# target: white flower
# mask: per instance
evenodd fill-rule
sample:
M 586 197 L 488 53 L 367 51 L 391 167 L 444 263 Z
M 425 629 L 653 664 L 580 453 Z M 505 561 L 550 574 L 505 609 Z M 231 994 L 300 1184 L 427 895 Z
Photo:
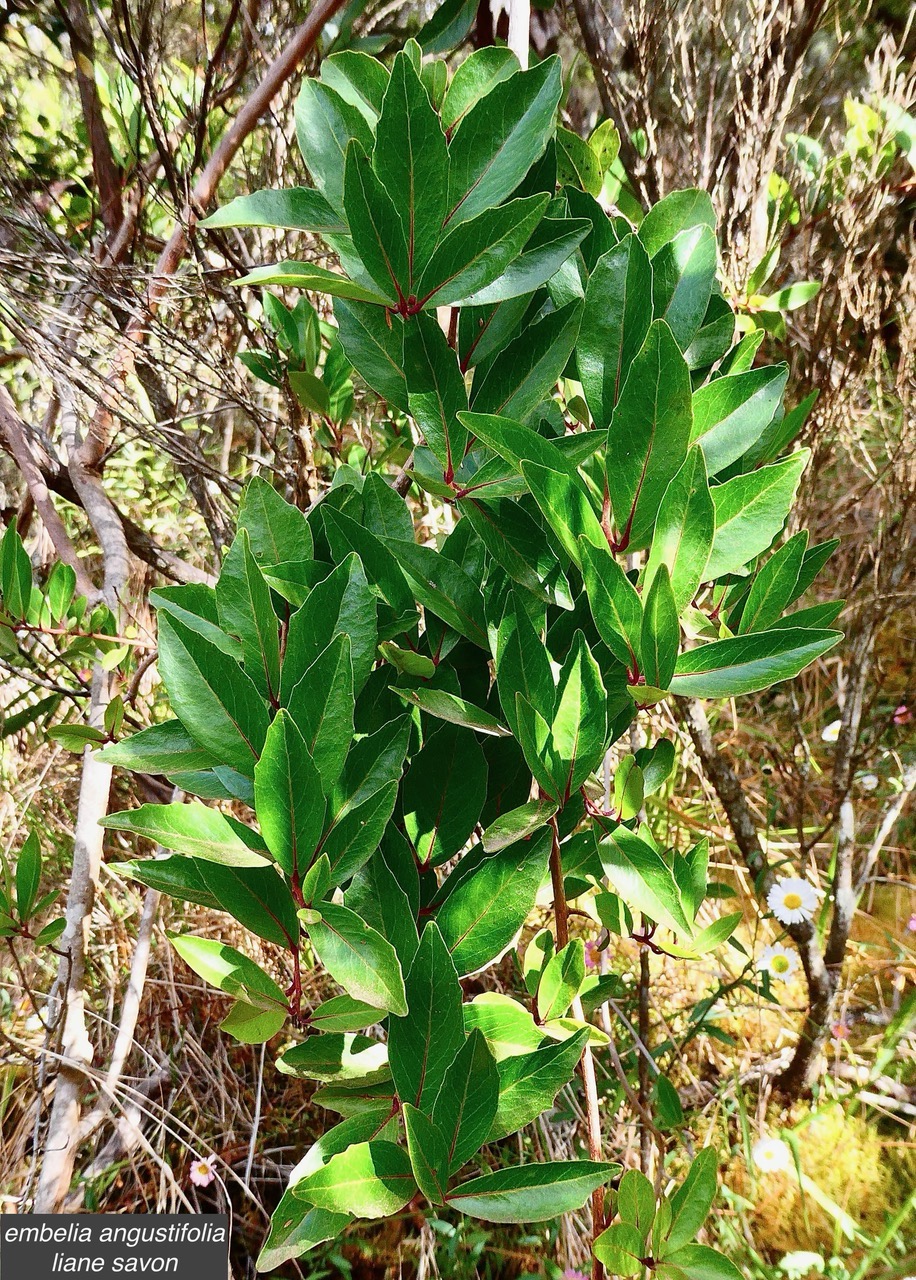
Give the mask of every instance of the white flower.
M 204 1158 L 200 1157 L 192 1161 L 189 1174 L 190 1180 L 195 1186 L 205 1187 L 211 1184 L 216 1176 L 215 1166 L 217 1157 L 214 1153 Z
M 752 1151 L 753 1162 L 760 1173 L 771 1173 L 788 1172 L 792 1167 L 792 1159 L 791 1152 L 787 1144 L 780 1139 L 773 1137 L 763 1137 L 753 1144 Z
M 866 773 L 860 779 L 860 783 L 863 789 L 868 792 L 873 792 L 879 787 L 879 777 L 873 773 Z
M 779 1263 L 779 1268 L 789 1276 L 799 1279 L 813 1271 L 823 1274 L 825 1269 L 824 1259 L 820 1254 L 804 1251 L 797 1251 L 785 1255 Z
M 821 735 L 823 742 L 834 743 L 838 740 L 840 730 L 842 725 L 842 721 L 838 719 L 827 725 L 823 730 Z
M 767 894 L 767 903 L 774 916 L 783 924 L 797 924 L 811 919 L 817 907 L 819 892 L 807 881 L 799 877 L 783 877 L 775 881 Z
M 786 948 L 782 943 L 778 942 L 764 949 L 759 958 L 757 964 L 758 970 L 768 973 L 773 980 L 788 981 L 798 967 L 798 958 L 795 952 Z

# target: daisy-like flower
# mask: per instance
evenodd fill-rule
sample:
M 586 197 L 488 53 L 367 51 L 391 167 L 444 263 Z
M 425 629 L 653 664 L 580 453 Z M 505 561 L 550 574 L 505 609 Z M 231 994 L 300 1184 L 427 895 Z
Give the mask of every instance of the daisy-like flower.
M 777 942 L 766 948 L 761 954 L 757 963 L 758 970 L 768 973 L 773 980 L 788 981 L 798 967 L 798 958 L 795 952 L 787 948 L 781 943 Z
M 821 737 L 824 742 L 833 743 L 837 742 L 842 724 L 841 720 L 837 719 L 828 724 L 822 731 Z
M 762 1138 L 755 1142 L 752 1148 L 752 1157 L 757 1170 L 762 1173 L 773 1173 L 788 1172 L 792 1167 L 792 1159 L 791 1152 L 787 1144 L 779 1138 L 768 1136 Z
M 812 918 L 817 907 L 819 892 L 806 880 L 799 877 L 783 877 L 776 880 L 768 892 L 767 901 L 769 908 L 780 923 L 788 925 L 797 924 Z
M 593 940 L 589 940 L 585 942 L 584 951 L 585 964 L 587 969 L 597 969 L 600 964 L 600 951 L 597 941 Z
M 850 1033 L 850 1029 L 847 1023 L 842 1020 L 834 1022 L 831 1026 L 831 1035 L 834 1040 L 839 1041 L 844 1041 L 849 1039 Z
M 873 773 L 865 773 L 860 779 L 860 783 L 863 789 L 868 792 L 873 792 L 879 787 L 879 777 Z
M 201 1157 L 192 1161 L 189 1174 L 190 1180 L 195 1186 L 202 1187 L 209 1186 L 216 1177 L 215 1163 L 217 1158 L 214 1153 L 206 1157 Z
M 906 703 L 900 703 L 894 711 L 892 718 L 894 724 L 899 725 L 904 725 L 909 724 L 913 717 L 913 713 Z

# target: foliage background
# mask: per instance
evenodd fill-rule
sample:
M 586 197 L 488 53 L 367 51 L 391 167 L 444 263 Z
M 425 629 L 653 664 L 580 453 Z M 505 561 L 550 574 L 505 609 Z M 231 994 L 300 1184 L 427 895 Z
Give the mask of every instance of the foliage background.
M 916 254 L 914 231 L 913 35 L 904 4 L 588 3 L 536 6 L 531 22 L 534 53 L 560 52 L 568 79 L 565 124 L 584 136 L 605 115 L 620 125 L 631 188 L 616 198 L 649 200 L 694 183 L 710 190 L 720 218 L 721 278 L 730 297 L 768 330 L 761 356 L 790 362 L 789 404 L 820 391 L 804 435 L 814 450 L 797 519 L 815 540 L 843 538 L 819 589 L 846 598 L 844 646 L 788 687 L 735 702 L 712 729 L 743 790 L 747 811 L 772 860 L 785 855 L 826 885 L 839 841 L 851 838 L 861 859 L 882 831 L 882 818 L 913 787 L 914 393 Z M 305 254 L 271 232 L 198 234 L 151 320 L 142 308 L 157 263 L 204 167 L 269 63 L 306 14 L 256 1 L 196 8 L 143 2 L 0 8 L 0 424 L 3 521 L 16 521 L 39 574 L 57 555 L 14 457 L 19 422 L 71 542 L 96 582 L 111 568 L 96 516 L 100 489 L 131 551 L 121 597 L 128 641 L 114 679 L 134 728 L 159 715 L 147 592 L 172 574 L 212 570 L 227 542 L 241 484 L 260 471 L 303 505 L 318 497 L 342 465 L 397 473 L 410 451 L 403 424 L 357 384 L 352 412 L 339 425 L 319 420 L 289 390 L 249 378 L 237 353 L 277 347 L 256 291 L 228 288 L 239 272 L 267 259 Z M 713 1138 L 728 1160 L 712 1235 L 750 1276 L 791 1275 L 786 1253 L 814 1252 L 796 1265 L 845 1278 L 911 1273 L 916 1078 L 912 1021 L 916 945 L 911 812 L 906 807 L 882 838 L 842 973 L 841 1021 L 813 1096 L 786 1107 L 770 1083 L 790 1052 L 806 1002 L 800 981 L 775 1005 L 728 988 L 740 970 L 725 952 L 704 968 L 653 957 L 647 1037 L 678 1089 L 687 1146 Z M 99 1079 L 110 1067 L 138 934 L 152 949 L 114 1111 L 102 1109 L 81 1150 L 71 1207 L 132 1210 L 230 1204 L 238 1225 L 236 1271 L 245 1275 L 289 1170 L 322 1123 L 303 1088 L 215 1031 L 225 1005 L 178 964 L 163 940 L 173 906 L 153 905 L 110 869 L 131 847 L 110 835 L 91 918 L 87 1008 Z M 69 877 L 82 764 L 48 729 L 83 717 L 91 659 L 52 642 L 30 673 L 4 655 L 2 849 L 12 856 L 31 829 L 40 835 L 48 887 L 64 887 Z M 575 1220 L 530 1237 L 401 1220 L 349 1242 L 304 1274 L 519 1275 L 580 1263 Z M 19 950 L 2 969 L 2 1192 L 11 1211 L 32 1193 L 52 1060 L 40 1016 L 57 964 L 48 952 Z M 717 876 L 741 895 L 749 951 L 771 940 L 707 767 L 679 719 L 666 725 L 685 745 L 673 783 L 653 801 L 656 822 L 712 837 Z M 302 179 L 291 128 L 297 71 L 235 157 L 218 197 Z M 334 46 L 393 51 L 431 15 L 416 5 L 347 4 L 332 18 L 301 72 Z M 607 958 L 633 992 L 615 1032 L 629 1073 L 651 1090 L 651 1069 L 635 1044 L 640 956 L 635 942 L 620 942 Z M 765 296 L 804 280 L 822 284 L 806 304 L 774 316 L 748 280 L 772 244 L 780 246 Z M 755 1170 L 749 1149 L 763 1132 L 790 1135 L 804 1176 Z M 624 1102 L 609 1096 L 605 1123 L 623 1163 L 639 1163 L 641 1134 Z M 571 1093 L 553 1124 L 536 1135 L 548 1157 L 572 1152 L 578 1104 Z M 75 432 L 103 414 L 114 427 L 100 457 L 81 475 Z M 150 327 L 135 369 L 123 382 L 112 376 L 132 316 Z M 160 780 L 117 777 L 112 805 L 167 798 Z M 412 504 L 420 538 L 448 530 L 450 510 L 418 494 Z M 187 1178 L 191 1157 L 215 1151 L 219 1180 L 198 1191 Z M 492 40 L 493 20 L 483 5 L 466 39 Z M 203 908 L 187 908 L 197 933 L 214 927 Z M 710 1005 L 699 1031 L 690 1020 L 702 1000 Z

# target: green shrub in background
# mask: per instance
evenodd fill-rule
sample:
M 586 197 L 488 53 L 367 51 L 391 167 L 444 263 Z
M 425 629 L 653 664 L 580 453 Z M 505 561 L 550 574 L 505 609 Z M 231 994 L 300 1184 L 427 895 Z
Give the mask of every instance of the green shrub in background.
M 223 942 L 177 935 L 174 947 L 196 972 L 236 1000 L 222 1026 L 242 1042 L 261 1043 L 287 1029 L 279 1070 L 320 1082 L 315 1101 L 344 1117 L 306 1154 L 278 1208 L 259 1265 L 268 1270 L 341 1232 L 354 1218 L 382 1219 L 416 1200 L 492 1222 L 539 1222 L 592 1202 L 596 1263 L 619 1275 L 737 1277 L 734 1265 L 694 1240 L 715 1195 L 715 1154 L 701 1152 L 681 1187 L 661 1200 L 641 1173 L 623 1175 L 611 1204 L 603 1193 L 620 1168 L 604 1160 L 592 1058 L 608 1040 L 590 1018 L 616 990 L 616 978 L 587 971 L 581 939 L 569 936 L 567 899 L 590 893 L 607 929 L 651 939 L 688 961 L 729 940 L 740 913 L 701 929 L 695 921 L 707 894 L 707 842 L 685 851 L 662 848 L 639 815 L 674 767 L 670 741 L 618 752 L 610 790 L 599 775 L 608 753 L 647 708 L 677 694 L 716 699 L 761 690 L 793 676 L 837 643 L 837 605 L 795 608 L 834 545 L 809 546 L 804 532 L 779 543 L 808 455 L 789 451 L 804 414 L 782 410 L 787 367 L 751 368 L 759 339 L 735 340 L 734 316 L 716 283 L 716 232 L 709 198 L 696 190 L 670 194 L 635 228 L 593 198 L 616 147 L 607 125 L 588 143 L 556 127 L 562 82 L 557 58 L 523 72 L 506 49 L 482 49 L 450 74 L 411 44 L 387 67 L 362 53 L 335 54 L 300 91 L 296 130 L 314 186 L 242 196 L 208 220 L 209 227 L 272 225 L 319 233 L 341 261 L 342 274 L 298 261 L 260 267 L 239 283 L 330 293 L 341 347 L 361 379 L 414 425 L 417 446 L 405 479 L 453 506 L 458 520 L 439 548 L 418 544 L 406 502 L 381 474 L 341 470 L 333 489 L 304 516 L 261 479 L 250 481 L 218 583 L 157 590 L 160 672 L 176 718 L 104 749 L 109 763 L 167 776 L 187 794 L 249 806 L 248 823 L 199 802 L 146 806 L 109 817 L 107 825 L 155 839 L 174 856 L 128 863 L 124 870 L 157 890 L 225 912 L 276 949 L 287 987 Z M 570 1162 L 494 1165 L 480 1151 L 536 1120 L 579 1069 L 583 1080 L 589 1158 Z M 466 1000 L 461 979 L 486 969 L 509 950 L 548 885 L 555 924 L 527 949 L 520 999 L 489 993 Z M 347 391 L 336 374 L 319 378 L 312 348 L 298 353 L 296 394 L 323 415 Z M 342 991 L 316 1009 L 302 1006 L 301 966 L 319 963 Z M 273 301 L 271 315 L 295 351 L 302 318 Z M 580 383 L 582 396 L 556 397 L 557 380 Z

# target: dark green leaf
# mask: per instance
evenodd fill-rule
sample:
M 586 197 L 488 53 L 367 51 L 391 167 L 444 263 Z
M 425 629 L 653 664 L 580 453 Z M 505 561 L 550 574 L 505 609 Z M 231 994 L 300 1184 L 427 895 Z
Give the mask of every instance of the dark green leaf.
M 788 540 L 782 547 L 771 555 L 755 576 L 749 596 L 741 614 L 739 634 L 766 630 L 778 620 L 794 595 L 808 540 L 807 531 L 801 531 Z
M 711 228 L 703 225 L 683 231 L 661 248 L 652 258 L 653 278 L 653 310 L 657 318 L 666 320 L 679 347 L 683 350 L 688 348 L 706 313 L 715 279 L 717 261 L 716 238 Z
M 210 768 L 216 762 L 214 756 L 200 747 L 178 720 L 170 720 L 141 731 L 120 742 L 108 745 L 98 753 L 98 758 L 105 763 L 151 774 L 164 774 Z
M 537 1164 L 497 1170 L 466 1183 L 449 1193 L 448 1200 L 450 1207 L 486 1221 L 502 1223 L 530 1223 L 549 1220 L 581 1208 L 594 1190 L 610 1181 L 619 1171 L 620 1165 L 586 1161 L 555 1161 L 548 1164 Z
M 560 377 L 574 347 L 582 313 L 582 302 L 573 302 L 546 316 L 528 328 L 499 352 L 481 377 L 475 377 L 471 401 L 474 412 L 496 414 L 520 421 L 526 420 Z
M 452 77 L 441 108 L 442 124 L 452 131 L 469 109 L 499 84 L 519 70 L 518 60 L 512 51 L 503 46 L 487 46 L 474 51 L 459 64 Z
M 470 1033 L 445 1072 L 432 1112 L 432 1119 L 445 1139 L 448 1156 L 448 1169 L 453 1172 L 473 1156 L 486 1140 L 492 1126 L 498 1104 L 499 1078 L 496 1062 L 481 1031 L 475 1028 Z
M 305 77 L 302 83 L 296 106 L 296 135 L 305 163 L 316 185 L 337 212 L 343 210 L 344 159 L 349 141 L 355 138 L 367 152 L 371 150 L 373 141 L 371 129 L 360 110 L 344 100 L 335 90 L 313 78 Z
M 502 276 L 508 265 L 516 259 L 541 219 L 549 201 L 546 194 L 511 201 L 497 208 L 485 211 L 473 219 L 456 226 L 436 247 L 417 285 L 417 293 L 426 308 L 464 302 Z
M 672 591 L 667 565 L 661 564 L 656 570 L 643 602 L 643 618 L 640 639 L 640 651 L 642 662 L 642 672 L 648 685 L 663 689 L 668 688 L 675 669 L 679 646 L 680 632 L 677 607 Z
M 454 963 L 437 925 L 428 922 L 405 983 L 407 1015 L 391 1022 L 389 1030 L 389 1055 L 393 1077 L 399 1097 L 429 1112 L 439 1092 L 449 1067 L 465 1040 L 462 1012 L 462 993 Z
M 385 539 L 385 545 L 391 550 L 411 584 L 418 600 L 424 608 L 480 647 L 488 648 L 483 596 L 477 583 L 465 570 L 432 548 L 401 540 Z
M 402 1017 L 407 1011 L 403 978 L 396 952 L 389 942 L 362 921 L 352 910 L 324 901 L 320 909 L 320 920 L 310 920 L 306 927 L 312 945 L 318 957 L 331 976 L 355 999 Z
M 263 569 L 296 560 L 311 561 L 313 546 L 311 532 L 302 512 L 283 500 L 268 482 L 256 475 L 247 483 L 241 498 L 238 520 L 239 528 L 247 530 L 254 558 Z
M 599 852 L 605 873 L 612 886 L 630 907 L 644 912 L 656 922 L 687 938 L 692 937 L 692 929 L 684 913 L 680 892 L 671 868 L 656 850 L 633 832 L 621 825 L 599 842 Z
M 577 364 L 585 398 L 596 426 L 601 429 L 608 426 L 628 371 L 644 343 L 652 318 L 651 295 L 652 272 L 647 253 L 634 233 L 627 236 L 599 259 L 589 278 L 585 296 L 585 307 L 576 350 Z
M 259 822 L 267 844 L 279 864 L 298 884 L 314 859 L 323 830 L 326 805 L 320 776 L 300 732 L 286 711 L 281 710 L 271 724 L 261 757 L 255 769 L 255 806 Z
M 405 332 L 404 361 L 409 394 L 408 399 L 410 412 L 423 432 L 426 442 L 444 467 L 446 482 L 450 481 L 464 454 L 468 433 L 456 415 L 467 409 L 468 401 L 464 381 L 455 352 L 451 348 L 434 315 L 423 313 L 414 317 Z
M 444 1205 L 449 1173 L 448 1148 L 444 1136 L 429 1117 L 407 1102 L 403 1107 L 406 1138 L 412 1169 L 420 1190 L 432 1205 Z
M 252 551 L 247 531 L 242 527 L 231 546 L 223 563 L 216 589 L 217 603 L 221 625 L 224 631 L 240 639 L 245 670 L 263 697 L 274 702 L 280 687 L 280 659 L 278 622 L 272 606 L 270 591 Z
M 705 573 L 707 579 L 712 580 L 736 571 L 767 549 L 783 526 L 795 496 L 801 476 L 810 455 L 808 450 L 801 450 L 782 461 L 768 465 L 746 475 L 739 475 L 712 489 L 716 518 L 716 530 L 712 549 Z
M 592 616 L 601 638 L 618 660 L 632 672 L 641 670 L 640 637 L 642 622 L 642 607 L 639 595 L 610 551 L 583 538 L 581 545 L 581 556 L 583 575 Z
M 402 786 L 402 802 L 405 832 L 421 862 L 437 865 L 453 857 L 464 846 L 477 824 L 486 796 L 487 766 L 479 743 L 467 729 L 446 722 L 427 736 L 421 749 L 412 759 Z
M 407 1152 L 392 1142 L 378 1140 L 358 1143 L 331 1157 L 325 1165 L 295 1183 L 292 1189 L 296 1197 L 318 1208 L 374 1219 L 389 1216 L 400 1211 L 416 1192 L 416 1186 Z
M 370 388 L 396 408 L 406 412 L 408 407 L 408 394 L 403 365 L 404 324 L 401 318 L 375 306 L 362 302 L 344 300 L 338 297 L 334 302 L 334 312 L 341 344 L 354 367 Z
M 317 769 L 324 792 L 328 794 L 341 774 L 345 758 L 352 742 L 354 701 L 352 665 L 350 655 L 350 637 L 339 633 L 309 667 L 290 693 L 287 708 L 290 718 L 304 740 L 306 749 Z
M 368 273 L 393 307 L 403 299 L 410 290 L 409 277 L 408 251 L 401 217 L 385 187 L 377 175 L 367 155 L 356 142 L 351 142 L 347 149 L 344 188 L 344 203 L 354 245 Z
M 704 457 L 700 448 L 692 447 L 682 465 L 669 484 L 661 500 L 644 575 L 650 582 L 661 564 L 667 567 L 676 608 L 679 614 L 692 601 L 704 577 L 715 533 L 715 511 L 706 476 Z
M 677 695 L 718 698 L 759 691 L 783 680 L 793 678 L 814 660 L 835 646 L 842 637 L 840 632 L 788 627 L 713 642 L 680 655 L 670 689 Z

